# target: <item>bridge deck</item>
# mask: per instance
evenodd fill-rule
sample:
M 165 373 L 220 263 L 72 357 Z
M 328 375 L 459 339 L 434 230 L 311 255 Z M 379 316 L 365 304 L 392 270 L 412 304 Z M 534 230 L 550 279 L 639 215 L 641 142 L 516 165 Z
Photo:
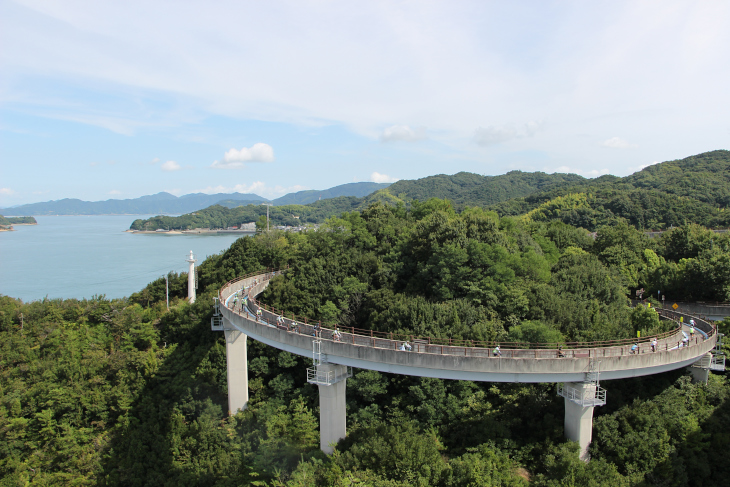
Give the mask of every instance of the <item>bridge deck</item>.
M 571 382 L 583 380 L 592 360 L 600 363 L 601 379 L 615 379 L 653 374 L 688 366 L 713 349 L 716 339 L 715 328 L 708 322 L 695 318 L 697 332 L 688 345 L 683 347 L 682 327 L 659 336 L 657 350 L 653 353 L 648 338 L 641 342 L 636 354 L 631 352 L 632 340 L 577 344 L 570 344 L 563 349 L 561 357 L 557 348 L 512 348 L 501 346 L 501 356 L 495 356 L 492 347 L 468 346 L 473 342 L 461 342 L 457 344 L 435 343 L 431 339 L 379 336 L 363 331 L 340 328 L 338 338 L 333 329 L 316 329 L 315 325 L 286 318 L 283 323 L 278 322 L 279 314 L 260 307 L 254 298 L 264 290 L 274 273 L 263 273 L 229 282 L 220 290 L 221 312 L 227 325 L 257 340 L 279 349 L 312 358 L 313 340 L 320 339 L 322 358 L 327 362 L 367 369 L 410 375 L 450 379 L 501 382 Z M 248 309 L 239 305 L 234 308 L 232 299 L 235 294 L 248 296 Z M 412 351 L 400 350 L 406 340 L 412 346 Z M 256 313 L 260 308 L 262 316 L 257 320 Z

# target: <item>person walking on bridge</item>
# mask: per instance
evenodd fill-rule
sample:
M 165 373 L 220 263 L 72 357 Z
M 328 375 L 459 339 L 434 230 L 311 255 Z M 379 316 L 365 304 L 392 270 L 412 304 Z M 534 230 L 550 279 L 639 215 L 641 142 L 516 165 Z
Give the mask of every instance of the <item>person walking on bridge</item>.
M 497 357 L 501 357 L 501 351 L 499 345 L 497 345 L 493 351 L 493 356 Z
M 652 340 L 651 344 L 652 352 L 656 352 L 657 344 L 657 339 L 655 336 Z

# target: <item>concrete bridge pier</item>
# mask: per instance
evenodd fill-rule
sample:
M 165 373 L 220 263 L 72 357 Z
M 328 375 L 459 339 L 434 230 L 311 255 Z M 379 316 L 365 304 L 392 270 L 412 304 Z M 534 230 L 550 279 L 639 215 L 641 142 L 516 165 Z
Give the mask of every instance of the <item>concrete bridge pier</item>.
M 331 375 L 333 377 L 343 377 L 342 379 L 329 385 L 319 383 L 320 421 L 320 448 L 325 453 L 330 455 L 333 451 L 333 445 L 346 436 L 346 387 L 347 367 L 342 365 L 324 363 L 318 366 L 318 373 Z
M 586 406 L 584 401 L 577 401 L 565 397 L 564 401 L 565 405 L 564 432 L 565 437 L 580 444 L 579 458 L 584 461 L 589 461 L 588 448 L 592 440 L 592 423 L 594 406 Z M 566 388 L 571 388 L 576 390 L 578 398 L 594 397 L 596 393 L 595 384 L 582 382 L 565 383 Z
M 696 362 L 691 366 L 687 368 L 691 373 L 693 380 L 693 382 L 697 383 L 701 382 L 707 384 L 709 378 L 709 374 L 712 362 L 712 354 L 708 352 L 708 353 L 704 355 Z
M 249 398 L 248 393 L 247 349 L 247 335 L 231 327 L 224 329 L 226 345 L 227 375 L 229 415 L 234 415 L 240 410 L 245 410 Z

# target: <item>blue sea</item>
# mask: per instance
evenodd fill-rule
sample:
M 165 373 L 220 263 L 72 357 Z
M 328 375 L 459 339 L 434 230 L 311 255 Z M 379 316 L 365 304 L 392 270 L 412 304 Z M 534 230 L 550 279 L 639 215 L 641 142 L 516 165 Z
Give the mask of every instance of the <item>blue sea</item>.
M 191 249 L 198 260 L 197 266 L 207 257 L 224 251 L 242 235 L 171 235 L 124 233 L 136 218 L 149 218 L 149 215 L 125 216 L 37 216 L 38 226 L 15 226 L 14 232 L 0 232 L 0 294 L 22 299 L 26 302 L 45 298 L 89 298 L 95 295 L 104 295 L 109 298 L 125 297 L 140 290 L 151 281 L 172 271 L 187 272 L 189 265 L 185 262 Z

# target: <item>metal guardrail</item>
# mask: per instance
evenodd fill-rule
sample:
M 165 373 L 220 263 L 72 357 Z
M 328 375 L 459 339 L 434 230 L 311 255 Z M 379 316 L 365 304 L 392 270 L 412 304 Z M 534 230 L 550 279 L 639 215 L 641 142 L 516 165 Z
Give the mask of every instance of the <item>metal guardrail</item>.
M 559 358 L 564 359 L 612 357 L 675 350 L 683 347 L 681 327 L 669 332 L 644 338 L 594 342 L 575 342 L 544 344 L 497 342 L 480 342 L 465 340 L 440 339 L 356 329 L 352 327 L 336 326 L 330 329 L 319 321 L 311 322 L 305 317 L 303 321 L 297 320 L 293 313 L 288 318 L 285 312 L 259 303 L 255 299 L 267 281 L 284 270 L 267 269 L 240 277 L 226 283 L 219 292 L 219 301 L 225 305 L 227 298 L 247 287 L 247 309 L 232 310 L 242 318 L 248 313 L 264 324 L 287 331 L 330 341 L 381 349 L 398 350 L 408 342 L 412 349 L 403 353 L 424 353 L 501 359 L 510 358 L 526 359 L 547 358 Z M 694 346 L 714 336 L 717 327 L 704 320 L 695 317 L 697 330 L 706 330 L 707 337 L 694 336 L 687 345 Z M 658 310 L 660 314 L 669 319 L 680 314 L 670 310 Z M 253 279 L 249 286 L 233 286 L 246 279 Z M 656 336 L 657 342 L 656 350 L 652 350 L 651 341 Z M 493 349 L 500 346 L 499 354 L 495 354 Z M 631 349 L 634 344 L 639 344 L 635 351 Z
M 353 376 L 351 367 L 347 367 L 345 373 L 338 374 L 334 371 L 323 371 L 316 367 L 307 368 L 307 382 L 313 384 L 329 386 Z
M 587 388 L 582 391 L 564 384 L 558 384 L 558 395 L 584 407 L 591 407 L 602 406 L 606 404 L 606 390 L 599 386 Z
M 726 356 L 723 354 L 712 354 L 712 359 L 709 368 L 714 371 L 721 372 L 725 371 L 725 366 Z

